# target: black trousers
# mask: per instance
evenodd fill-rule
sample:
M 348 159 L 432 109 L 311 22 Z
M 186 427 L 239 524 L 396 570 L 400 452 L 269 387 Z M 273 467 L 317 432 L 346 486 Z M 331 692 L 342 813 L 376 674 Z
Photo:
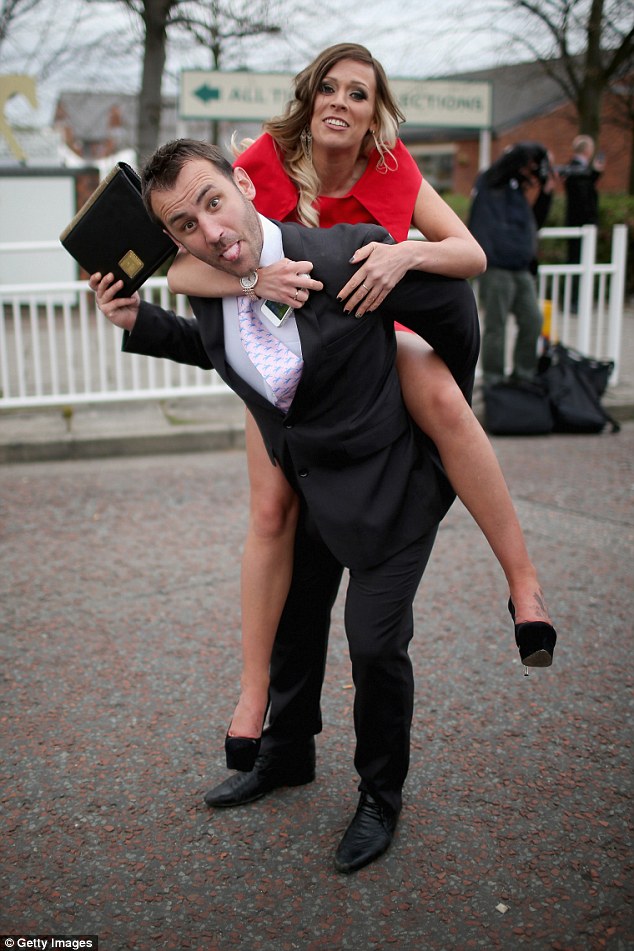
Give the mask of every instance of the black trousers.
M 354 722 L 356 737 L 355 766 L 361 780 L 359 787 L 392 809 L 399 811 L 402 803 L 402 788 L 408 771 L 414 691 L 412 667 L 408 649 L 413 633 L 413 600 L 428 561 L 437 532 L 437 527 L 370 570 L 351 570 L 345 604 L 345 622 L 355 687 Z M 271 715 L 261 749 L 280 753 L 322 730 L 320 698 L 324 676 L 331 612 L 339 587 L 343 569 L 317 535 L 309 531 L 303 515 L 297 529 L 293 580 L 277 636 L 271 664 Z

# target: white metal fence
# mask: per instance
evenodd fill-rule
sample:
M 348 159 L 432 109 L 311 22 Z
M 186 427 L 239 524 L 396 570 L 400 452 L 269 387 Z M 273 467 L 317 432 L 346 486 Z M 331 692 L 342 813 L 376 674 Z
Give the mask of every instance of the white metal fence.
M 85 280 L 44 286 L 18 285 L 0 287 L 0 408 L 28 407 L 201 395 L 227 392 L 227 388 L 216 373 L 166 361 L 121 352 L 122 331 L 110 324 L 95 306 L 95 299 Z M 152 278 L 142 289 L 142 297 L 186 315 L 190 312 L 185 299 L 174 299 L 169 293 L 165 278 Z
M 94 297 L 85 280 L 53 284 L 0 285 L 0 409 L 226 393 L 226 387 L 216 373 L 121 352 L 121 331 L 111 325 L 95 307 Z M 596 264 L 596 228 L 588 225 L 581 229 L 544 229 L 540 234 L 543 249 L 548 239 L 576 237 L 582 238 L 582 256 L 580 265 L 541 265 L 539 271 L 539 297 L 552 302 L 551 335 L 591 356 L 615 360 L 616 368 L 611 383 L 617 383 L 621 345 L 626 255 L 626 226 L 614 228 L 611 262 Z M 164 278 L 153 278 L 142 289 L 143 297 L 186 316 L 188 307 L 185 297 L 172 298 Z M 580 278 L 577 314 L 572 309 L 572 278 Z M 33 249 L 37 246 L 0 244 L 0 253 Z M 39 243 L 37 249 L 59 249 L 58 242 Z
M 541 264 L 538 275 L 538 293 L 541 301 L 549 301 L 551 310 L 551 337 L 576 348 L 585 354 L 615 361 L 615 371 L 610 382 L 612 386 L 618 382 L 621 351 L 627 255 L 627 225 L 618 225 L 613 228 L 610 262 L 600 263 L 596 262 L 597 230 L 595 226 L 584 226 L 578 229 L 564 228 L 547 228 L 540 232 L 540 239 L 581 237 L 580 264 Z M 572 308 L 574 279 L 578 280 L 577 307 Z

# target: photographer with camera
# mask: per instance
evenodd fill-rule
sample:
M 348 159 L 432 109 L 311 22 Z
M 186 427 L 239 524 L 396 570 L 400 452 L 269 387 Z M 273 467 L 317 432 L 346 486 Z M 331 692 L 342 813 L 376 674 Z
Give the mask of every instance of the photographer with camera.
M 542 326 L 542 314 L 538 303 L 535 278 L 537 267 L 537 231 L 544 223 L 550 209 L 555 176 L 548 151 L 540 143 L 522 142 L 509 147 L 488 169 L 479 175 L 474 188 L 468 228 L 484 250 L 488 261 L 488 270 L 479 277 L 479 299 L 484 312 L 482 364 L 485 387 L 501 381 L 505 375 L 505 343 L 506 321 L 510 312 L 515 316 L 518 329 L 513 355 L 512 377 L 516 379 L 532 379 L 536 371 L 538 341 Z

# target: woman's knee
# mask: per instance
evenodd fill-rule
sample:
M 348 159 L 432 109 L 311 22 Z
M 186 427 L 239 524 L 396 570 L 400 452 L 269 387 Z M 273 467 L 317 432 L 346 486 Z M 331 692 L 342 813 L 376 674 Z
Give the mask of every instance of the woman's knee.
M 446 378 L 442 376 L 430 380 L 423 399 L 426 415 L 435 429 L 445 430 L 454 428 L 464 421 L 465 415 L 472 412 L 463 394 L 452 377 Z
M 286 481 L 283 486 L 275 484 L 267 486 L 260 482 L 251 488 L 250 513 L 251 527 L 259 536 L 270 538 L 280 537 L 294 530 L 297 520 L 299 504 L 297 497 Z
M 438 432 L 458 425 L 471 410 L 461 390 L 444 362 L 431 350 L 417 352 L 413 347 L 406 347 L 397 364 L 405 403 L 412 414 L 428 435 L 432 435 L 431 430 Z

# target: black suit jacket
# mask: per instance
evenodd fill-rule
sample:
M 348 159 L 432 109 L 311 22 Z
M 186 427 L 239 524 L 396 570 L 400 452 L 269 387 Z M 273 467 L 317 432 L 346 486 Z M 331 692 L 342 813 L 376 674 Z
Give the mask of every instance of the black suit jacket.
M 596 184 L 601 174 L 591 165 L 587 165 L 574 156 L 569 164 L 567 173 L 564 180 L 566 195 L 566 226 L 580 226 L 586 224 L 599 224 L 599 202 Z
M 467 282 L 409 271 L 378 311 L 359 320 L 345 313 L 336 295 L 356 269 L 348 263 L 355 249 L 371 241 L 392 241 L 385 230 L 373 225 L 340 225 L 324 230 L 281 223 L 285 255 L 292 259 L 313 261 L 313 276 L 324 283 L 324 291 L 313 294 L 296 315 L 305 367 L 293 403 L 286 415 L 253 390 L 226 362 L 221 300 L 194 298 L 190 301 L 197 319 L 187 320 L 142 302 L 135 328 L 124 340 L 124 349 L 215 370 L 244 401 L 256 419 L 271 458 L 280 464 L 292 485 L 305 499 L 310 517 L 336 558 L 347 567 L 370 567 L 401 549 L 440 521 L 454 498 L 433 446 L 412 423 L 403 405 L 395 364 L 395 319 L 424 336 L 445 360 L 465 393 L 470 398 L 479 345 L 479 329 L 474 297 Z

